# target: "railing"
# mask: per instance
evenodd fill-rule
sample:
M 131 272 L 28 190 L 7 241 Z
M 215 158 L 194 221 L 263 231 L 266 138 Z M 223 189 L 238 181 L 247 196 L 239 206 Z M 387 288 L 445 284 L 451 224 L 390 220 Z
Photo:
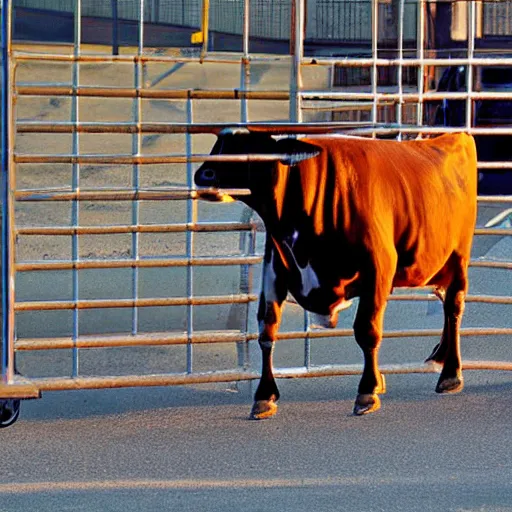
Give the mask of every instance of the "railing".
M 471 71 L 475 66 L 512 65 L 512 58 L 476 58 L 473 53 L 475 26 L 474 8 L 469 7 L 471 18 L 468 57 L 463 59 L 427 59 L 421 43 L 415 58 L 404 58 L 401 48 L 397 59 L 380 58 L 375 38 L 371 59 L 310 59 L 303 56 L 304 2 L 297 0 L 295 12 L 294 58 L 251 57 L 248 50 L 248 0 L 244 4 L 244 53 L 229 57 L 207 54 L 200 59 L 146 53 L 142 22 L 136 54 L 119 56 L 85 53 L 80 40 L 81 0 L 75 0 L 76 39 L 72 53 L 64 54 L 20 51 L 12 47 L 10 36 L 10 2 L 4 1 L 2 33 L 3 52 L 2 115 L 3 229 L 2 233 L 3 337 L 1 398 L 31 398 L 46 390 L 162 385 L 253 380 L 259 376 L 252 363 L 248 346 L 258 337 L 252 325 L 252 304 L 257 298 L 252 285 L 252 269 L 262 260 L 256 246 L 260 225 L 246 209 L 239 219 L 199 221 L 197 200 L 202 195 L 193 186 L 194 164 L 205 161 L 273 161 L 283 155 L 212 156 L 193 152 L 194 137 L 217 133 L 226 126 L 265 126 L 273 134 L 343 132 L 348 134 L 374 137 L 393 134 L 400 137 L 457 131 L 461 129 L 424 126 L 423 106 L 430 100 L 449 98 L 466 100 L 468 114 L 464 130 L 472 134 L 512 134 L 512 127 L 472 127 L 472 103 L 478 99 L 512 99 L 511 92 L 485 93 L 473 91 L 470 71 L 467 93 L 437 93 L 423 90 L 423 79 L 427 66 L 465 65 Z M 81 375 L 80 354 L 85 349 L 185 345 L 184 372 L 121 375 Z M 148 85 L 148 66 L 177 64 L 223 65 L 226 73 L 240 70 L 240 88 L 201 89 L 188 87 L 154 88 Z M 279 339 L 305 339 L 304 366 L 276 369 L 277 377 L 310 377 L 359 374 L 360 365 L 312 365 L 310 339 L 352 336 L 352 329 L 312 330 L 306 314 L 303 329 L 280 332 Z M 326 69 L 333 66 L 370 67 L 372 80 L 369 91 L 335 90 L 307 88 L 305 74 L 309 68 Z M 36 354 L 44 350 L 69 350 L 72 356 L 69 375 L 22 377 L 15 373 L 15 352 Z M 130 297 L 105 298 L 83 297 L 83 271 L 100 269 L 127 269 L 130 274 Z M 70 293 L 66 299 L 19 299 L 16 287 L 20 276 L 64 272 L 70 273 Z M 140 294 L 142 269 L 185 268 L 185 293 L 179 296 L 149 297 Z M 69 336 L 23 336 L 21 313 L 70 311 L 71 323 Z M 371 110 L 371 123 L 301 122 L 320 103 L 323 109 L 354 101 L 366 102 Z M 194 319 L 197 306 L 238 305 L 244 308 L 238 329 L 196 330 Z M 193 355 L 195 345 L 237 343 L 237 367 L 232 369 L 196 370 Z M 239 267 L 240 289 L 235 293 L 221 293 L 211 288 L 199 296 L 195 291 L 198 267 Z M 81 79 L 82 67 L 89 64 L 130 65 L 133 71 L 133 86 L 84 85 Z M 69 257 L 31 260 L 21 259 L 15 247 L 27 238 L 56 237 L 69 239 Z M 91 236 L 127 235 L 130 239 L 128 257 L 86 258 L 80 253 L 83 237 Z M 82 311 L 123 310 L 131 313 L 124 333 L 83 333 Z M 81 98 L 110 101 L 122 99 L 131 101 L 131 120 L 119 121 L 85 121 Z M 291 76 L 288 90 L 250 90 L 250 67 L 267 62 L 270 67 L 285 62 Z M 185 330 L 145 332 L 140 327 L 140 311 L 147 308 L 183 308 Z M 67 101 L 69 120 L 20 119 L 14 105 L 47 98 Z M 184 234 L 185 253 L 179 256 L 144 256 L 141 252 L 141 236 L 145 234 Z M 195 249 L 198 233 L 234 233 L 239 237 L 239 254 L 198 256 Z M 87 224 L 82 219 L 82 205 L 91 201 L 107 204 L 127 202 L 129 219 L 119 223 Z M 199 115 L 194 102 L 229 100 L 240 104 L 240 119 L 232 122 L 195 122 Z M 395 91 L 382 90 L 377 82 L 377 67 L 396 66 L 400 77 L 405 66 L 418 69 L 418 89 L 406 92 L 400 82 Z M 24 65 L 43 63 L 47 65 L 69 64 L 71 81 L 64 83 L 20 80 L 18 76 Z M 86 188 L 84 177 L 85 166 L 115 166 L 129 176 L 130 185 Z M 19 223 L 20 208 L 69 203 L 69 222 L 46 224 L 43 215 L 36 224 Z M 131 151 L 99 154 L 82 150 L 82 137 L 93 134 L 128 136 Z M 145 121 L 143 114 L 144 100 L 182 101 L 185 121 Z M 249 123 L 249 106 L 256 102 L 288 102 L 290 122 Z M 21 186 L 17 180 L 20 169 L 33 167 L 49 173 L 64 165 L 70 181 L 64 186 L 49 186 L 39 178 L 37 186 Z M 143 169 L 158 165 L 181 165 L 182 186 L 145 186 L 142 179 Z M 185 218 L 153 223 L 142 220 L 141 203 L 174 205 L 185 204 Z M 144 134 L 183 136 L 184 151 L 159 153 L 142 151 Z M 384 338 L 437 337 L 442 333 L 435 328 L 386 331 Z M 511 336 L 511 327 L 462 328 L 462 336 Z M 396 107 L 397 124 L 384 125 L 377 122 L 378 106 L 389 102 Z M 512 363 L 495 361 L 464 361 L 464 369 L 491 369 L 512 370 Z M 422 364 L 382 365 L 384 373 L 429 372 L 435 370 Z M 427 290 L 391 295 L 390 301 L 433 301 L 437 298 Z M 468 303 L 511 305 L 512 296 L 468 295 Z M 512 261 L 472 259 L 471 267 L 505 270 L 512 270 Z M 54 133 L 51 146 L 42 151 L 20 137 Z M 417 109 L 416 126 L 403 124 L 403 105 L 410 102 Z M 477 228 L 477 236 L 510 236 L 512 228 Z M 510 204 L 511 196 L 481 196 L 478 204 Z M 511 162 L 479 162 L 480 170 L 510 168 Z M 56 152 L 60 136 L 67 136 L 71 151 Z M 378 20 L 377 1 L 373 1 L 372 32 L 375 37 Z M 424 0 L 420 2 L 418 28 L 424 27 Z M 403 39 L 403 0 L 400 30 Z

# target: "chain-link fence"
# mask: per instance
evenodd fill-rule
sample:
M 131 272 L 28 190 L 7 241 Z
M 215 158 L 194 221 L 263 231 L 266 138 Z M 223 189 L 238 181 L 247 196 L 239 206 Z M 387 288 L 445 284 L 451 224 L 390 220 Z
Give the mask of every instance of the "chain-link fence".
M 306 42 L 334 44 L 369 44 L 372 38 L 372 0 L 307 0 L 306 5 Z M 284 41 L 290 38 L 292 0 L 250 0 L 250 37 Z M 465 39 L 467 18 L 467 2 L 444 0 L 425 0 L 427 15 L 432 27 L 441 27 L 441 35 L 431 30 L 432 45 L 447 47 Z M 143 3 L 143 17 L 146 23 L 195 29 L 200 28 L 203 0 L 151 0 Z M 480 0 L 476 2 L 477 8 L 477 41 L 487 38 L 495 39 L 512 37 L 512 0 Z M 210 0 L 210 31 L 237 36 L 242 34 L 244 0 Z M 140 2 L 135 0 L 87 0 L 81 6 L 82 17 L 100 18 L 111 20 L 115 11 L 119 19 L 129 22 L 138 21 L 141 13 Z M 396 48 L 398 37 L 398 23 L 401 0 L 380 0 L 378 10 L 378 42 L 387 42 L 387 46 Z M 52 12 L 55 17 L 73 13 L 76 7 L 76 0 L 14 0 L 13 7 Z M 403 40 L 405 45 L 415 46 L 418 37 L 417 16 L 419 0 L 403 0 Z M 162 33 L 155 45 L 167 46 L 172 38 Z M 506 39 L 501 46 L 506 45 Z

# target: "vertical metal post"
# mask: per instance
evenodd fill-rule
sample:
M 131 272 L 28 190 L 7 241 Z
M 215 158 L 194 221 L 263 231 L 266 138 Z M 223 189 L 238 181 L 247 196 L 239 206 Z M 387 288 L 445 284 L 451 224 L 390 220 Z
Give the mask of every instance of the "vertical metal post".
M 372 13 L 371 17 L 372 29 L 372 61 L 373 59 L 371 79 L 373 100 L 372 109 L 372 123 L 374 127 L 377 123 L 378 119 L 378 100 L 377 96 L 378 90 L 378 68 L 377 64 L 378 54 L 378 38 L 379 32 L 378 28 L 379 22 L 379 4 L 378 0 L 372 0 Z M 375 131 L 372 137 L 376 136 Z
M 112 55 L 119 55 L 119 30 L 118 7 L 118 0 L 111 0 L 112 12 Z
M 187 330 L 187 373 L 192 373 L 193 369 L 193 347 L 192 342 L 194 313 L 192 304 L 187 304 L 187 320 L 186 324 Z M 187 130 L 186 137 L 187 171 L 187 187 L 194 190 L 195 186 L 193 178 L 193 165 L 190 159 L 192 152 L 192 134 Z M 197 202 L 192 199 L 187 199 L 187 224 L 197 224 Z M 191 265 L 187 265 L 187 272 L 186 281 L 187 297 L 190 299 L 193 295 L 194 269 Z M 186 247 L 187 257 L 190 261 L 194 254 L 194 233 L 191 229 L 186 231 Z M 193 106 L 192 99 L 189 94 L 187 98 L 186 110 L 187 114 L 187 124 L 192 124 L 193 120 Z
M 2 356 L 0 382 L 8 383 L 12 382 L 14 375 L 14 302 L 15 298 L 14 281 L 14 200 L 15 178 L 12 158 L 14 145 L 13 138 L 12 94 L 13 80 L 11 61 L 11 25 L 12 3 L 7 0 L 3 0 L 1 12 L 1 45 L 2 49 L 1 76 L 1 127 L 2 217 L 2 254 L 1 258 L 2 266 Z
M 476 25 L 476 9 L 473 1 L 469 1 L 467 4 L 467 16 L 468 24 L 467 22 L 468 32 L 468 63 L 466 72 L 467 92 L 468 95 L 466 101 L 466 127 L 469 131 L 473 123 L 473 103 L 471 95 L 473 88 L 473 62 L 475 45 Z
M 417 123 L 418 127 L 423 125 L 423 104 L 424 84 L 425 66 L 424 61 L 425 51 L 425 0 L 419 0 L 418 8 L 419 10 L 417 18 L 418 22 L 417 29 L 417 55 L 420 62 L 418 69 L 418 75 L 417 79 L 418 83 Z
M 311 351 L 310 328 L 311 330 L 310 316 L 308 312 L 304 312 L 304 329 L 305 333 L 304 346 L 304 366 L 309 369 L 311 365 Z
M 134 87 L 137 92 L 144 86 L 143 67 L 141 57 L 144 51 L 144 0 L 139 0 L 139 20 L 138 43 L 137 54 L 139 58 L 134 62 Z M 133 120 L 137 127 L 136 131 L 132 136 L 132 154 L 140 157 L 142 146 L 142 136 L 141 132 L 142 112 L 142 102 L 139 94 L 137 94 L 133 101 L 133 109 L 132 114 Z M 132 257 L 135 261 L 140 259 L 139 249 L 140 235 L 138 231 L 132 232 L 131 247 Z M 135 301 L 139 296 L 139 266 L 134 266 L 132 270 L 132 295 Z M 140 168 L 139 164 L 135 163 L 132 168 L 132 186 L 135 191 L 138 191 L 140 187 Z M 140 209 L 139 200 L 132 201 L 132 224 L 136 226 L 139 225 L 140 217 Z M 132 328 L 131 330 L 134 335 L 138 332 L 138 308 L 134 306 L 132 310 Z
M 243 51 L 241 67 L 240 87 L 243 92 L 247 91 L 250 86 L 250 71 L 249 48 L 250 24 L 250 0 L 244 0 L 243 9 Z M 253 229 L 249 232 L 243 231 L 240 235 L 240 242 L 239 246 L 242 253 L 248 255 L 253 255 L 255 251 L 255 233 Z M 251 265 L 242 265 L 240 271 L 240 289 L 241 293 L 249 294 L 252 286 L 252 269 Z M 248 368 L 250 363 L 248 342 L 239 342 L 237 345 L 237 362 L 239 367 Z M 246 97 L 242 97 L 241 102 L 241 122 L 246 124 L 249 120 L 248 101 Z M 247 206 L 242 213 L 242 221 L 249 220 L 252 218 L 252 211 Z M 244 328 L 246 334 L 249 328 L 249 314 L 250 306 L 248 303 L 245 312 L 245 323 Z
M 250 22 L 250 0 L 244 0 L 243 13 L 243 52 L 241 64 L 241 72 L 240 87 L 242 91 L 248 91 L 250 80 L 249 44 Z M 241 102 L 241 122 L 247 123 L 248 119 L 248 103 L 247 98 L 242 97 Z
M 76 0 L 75 4 L 74 23 L 74 55 L 75 59 L 73 63 L 72 74 L 73 95 L 71 101 L 71 121 L 75 124 L 79 122 L 79 98 L 77 94 L 80 80 L 80 65 L 78 59 L 80 55 L 81 37 L 81 9 L 82 5 L 81 0 Z M 72 376 L 77 377 L 79 373 L 79 350 L 76 344 L 79 334 L 79 308 L 73 308 L 72 337 L 74 345 L 72 353 Z M 72 169 L 72 190 L 77 193 L 80 189 L 80 164 L 73 162 Z M 72 271 L 72 293 L 74 302 L 78 304 L 79 298 L 79 276 L 78 271 L 75 267 Z M 80 204 L 77 199 L 72 202 L 71 220 L 73 227 L 78 227 L 80 219 L 79 212 Z M 72 261 L 78 261 L 79 257 L 79 238 L 76 232 L 72 236 Z M 78 155 L 80 150 L 79 137 L 78 130 L 74 130 L 72 136 L 72 155 Z
M 303 85 L 302 81 L 301 64 L 303 56 L 304 19 L 305 13 L 305 0 L 293 0 L 294 7 L 292 16 L 294 23 L 292 24 L 291 37 L 293 40 L 293 51 L 291 68 L 290 87 L 290 95 L 289 116 L 291 122 L 302 122 L 302 100 L 301 93 Z
M 202 42 L 201 61 L 205 57 L 208 51 L 209 29 L 209 0 L 203 0 L 202 19 Z
M 403 66 L 404 26 L 404 10 L 405 0 L 399 0 L 398 29 L 398 51 L 399 63 L 397 77 L 399 98 L 396 110 L 396 116 L 399 126 L 402 126 L 403 122 Z M 399 131 L 398 140 L 401 140 L 403 132 Z

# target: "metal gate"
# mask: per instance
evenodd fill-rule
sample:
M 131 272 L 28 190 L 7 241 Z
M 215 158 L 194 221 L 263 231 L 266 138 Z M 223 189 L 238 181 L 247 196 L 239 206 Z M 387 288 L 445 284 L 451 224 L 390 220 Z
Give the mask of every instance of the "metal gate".
M 400 0 L 397 57 L 385 58 L 378 47 L 379 1 L 373 0 L 371 57 L 364 58 L 304 57 L 304 0 L 296 0 L 291 21 L 292 57 L 249 55 L 249 0 L 244 0 L 243 53 L 209 53 L 207 41 L 208 1 L 204 2 L 203 48 L 193 55 L 144 47 L 145 0 L 139 0 L 138 46 L 112 56 L 108 48 L 81 45 L 81 0 L 75 1 L 75 42 L 73 47 L 13 45 L 11 41 L 11 1 L 2 3 L 2 373 L 0 410 L 4 427 L 17 419 L 19 399 L 40 397 L 41 391 L 242 381 L 260 378 L 251 359 L 251 341 L 258 339 L 253 320 L 255 295 L 252 276 L 261 260 L 259 245 L 261 226 L 248 210 L 235 206 L 221 214 L 202 204 L 192 178 L 195 164 L 209 159 L 234 160 L 230 157 L 207 157 L 213 134 L 225 126 L 243 125 L 267 115 L 263 124 L 284 135 L 299 122 L 304 133 L 338 130 L 362 135 L 407 137 L 461 129 L 425 126 L 424 104 L 449 98 L 466 101 L 465 131 L 476 134 L 512 134 L 511 127 L 474 128 L 471 112 L 476 99 L 512 99 L 511 92 L 494 93 L 473 91 L 473 71 L 479 66 L 512 65 L 512 58 L 477 57 L 474 53 L 476 14 L 474 2 L 468 2 L 468 55 L 449 59 L 432 58 L 425 50 L 425 0 L 419 0 L 417 51 L 403 54 L 405 0 Z M 309 377 L 359 374 L 360 365 L 312 364 L 311 339 L 353 336 L 351 327 L 314 331 L 306 314 L 301 328 L 282 329 L 279 340 L 304 340 L 303 365 L 275 369 L 276 377 Z M 467 67 L 467 91 L 451 93 L 424 90 L 427 71 L 454 65 Z M 353 87 L 332 89 L 330 79 L 334 66 L 370 69 L 369 90 Z M 212 352 L 205 352 L 197 365 L 194 356 L 199 347 L 232 344 L 232 367 L 212 368 Z M 369 122 L 331 122 L 326 112 L 369 109 Z M 462 336 L 511 336 L 511 325 L 463 328 Z M 511 295 L 468 295 L 467 302 L 502 305 L 510 318 Z M 441 329 L 386 330 L 384 338 L 433 337 L 441 335 Z M 437 301 L 431 290 L 402 291 L 390 297 L 392 301 Z M 477 257 L 470 266 L 510 273 L 511 259 L 488 260 Z M 383 373 L 433 372 L 432 368 L 422 364 L 384 364 Z M 464 361 L 464 369 L 512 369 L 511 361 Z M 128 348 L 138 371 L 126 372 L 109 350 Z M 379 87 L 379 68 L 396 68 L 397 88 Z M 477 228 L 477 236 L 502 237 L 512 235 L 512 227 Z M 158 351 L 151 366 L 144 363 L 145 351 L 181 346 L 180 358 Z M 394 108 L 396 123 L 390 126 L 378 122 L 382 105 Z M 479 197 L 480 205 L 511 205 L 511 196 Z M 194 80 L 204 80 L 200 86 L 183 86 L 176 76 L 181 69 L 190 72 Z M 404 87 L 402 77 L 406 69 L 417 70 L 417 85 Z M 507 168 L 511 162 L 479 162 L 480 170 Z M 414 124 L 403 124 L 405 107 L 414 110 Z M 179 360 L 174 371 L 162 369 L 160 363 Z M 30 353 L 25 369 L 14 359 Z M 201 309 L 220 306 L 219 312 L 201 315 Z M 246 155 L 239 159 L 261 159 L 263 155 Z M 44 375 L 45 367 L 63 374 Z M 229 280 L 236 285 L 221 292 Z M 212 108 L 214 121 L 204 113 Z

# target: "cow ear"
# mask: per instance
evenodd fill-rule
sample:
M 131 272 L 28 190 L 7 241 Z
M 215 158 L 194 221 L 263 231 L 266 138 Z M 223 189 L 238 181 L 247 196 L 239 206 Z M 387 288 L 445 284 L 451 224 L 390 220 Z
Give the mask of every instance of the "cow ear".
M 321 152 L 321 148 L 315 145 L 293 138 L 288 137 L 277 141 L 277 152 L 284 154 L 288 156 L 280 160 L 283 164 L 292 166 L 302 161 L 318 156 Z

